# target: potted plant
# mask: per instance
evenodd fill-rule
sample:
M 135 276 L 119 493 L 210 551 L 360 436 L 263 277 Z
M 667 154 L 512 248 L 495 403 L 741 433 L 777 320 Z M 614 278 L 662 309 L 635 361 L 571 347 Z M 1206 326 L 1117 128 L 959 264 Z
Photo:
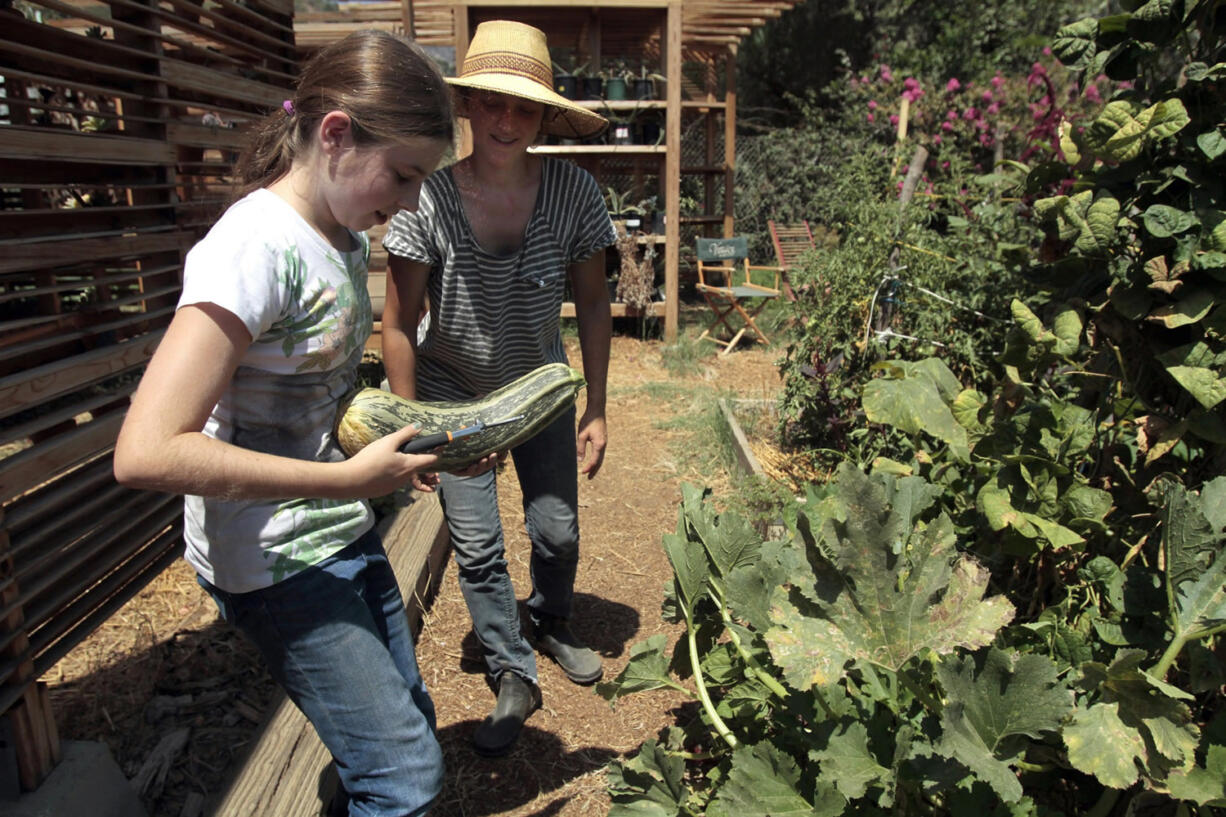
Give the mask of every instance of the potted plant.
M 632 84 L 633 98 L 637 100 L 651 100 L 657 98 L 656 81 L 662 82 L 666 79 L 663 75 L 649 71 L 647 66 L 644 62 L 640 67 L 639 73 L 633 76 Z
M 627 100 L 627 79 L 628 71 L 624 63 L 620 60 L 615 60 L 601 73 L 604 78 L 604 99 L 609 100 Z
M 658 145 L 662 141 L 664 134 L 659 116 L 648 116 L 643 118 L 638 127 L 638 136 L 637 143 L 646 145 Z
M 580 78 L 576 71 L 582 70 L 582 66 L 568 69 L 554 62 L 554 84 L 556 92 L 563 97 L 570 100 L 580 99 Z
M 604 81 L 603 76 L 599 73 L 593 75 L 588 73 L 587 62 L 576 68 L 574 73 L 578 80 L 581 100 L 598 100 L 602 98 Z
M 622 193 L 609 186 L 605 198 L 611 219 L 624 225 L 625 230 L 629 232 L 640 229 L 644 221 L 646 199 L 641 200 L 637 203 L 631 203 L 629 193 Z
M 634 144 L 634 139 L 633 116 L 629 117 L 610 117 L 610 125 L 608 130 L 609 136 L 609 143 L 615 145 L 627 145 Z

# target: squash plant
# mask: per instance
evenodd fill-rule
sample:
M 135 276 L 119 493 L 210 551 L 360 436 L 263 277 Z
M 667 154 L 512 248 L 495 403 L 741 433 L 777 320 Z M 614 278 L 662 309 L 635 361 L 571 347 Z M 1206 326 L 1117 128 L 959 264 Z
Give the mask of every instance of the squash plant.
M 1226 220 L 1222 81 L 1226 5 L 1219 0 L 1125 0 L 1121 13 L 1068 25 L 1055 37 L 1056 56 L 1091 77 L 1103 73 L 1122 85 L 1088 126 L 1061 131 L 1061 158 L 1010 168 L 1023 176 L 1031 211 L 1047 232 L 1040 253 L 1044 296 L 1011 303 L 1012 321 L 993 381 L 965 384 L 940 360 L 884 360 L 859 395 L 865 418 L 904 441 L 863 468 L 847 464 L 788 513 L 786 537 L 767 543 L 733 513 L 718 514 L 697 488 L 685 490 L 677 531 L 663 540 L 676 576 L 665 609 L 686 628 L 674 646 L 659 635 L 635 647 L 624 673 L 598 689 L 609 698 L 664 685 L 690 691 L 699 718 L 671 729 L 610 770 L 611 815 L 996 815 L 1222 814 L 1226 804 L 1226 679 L 1219 642 L 1226 621 L 1226 313 Z

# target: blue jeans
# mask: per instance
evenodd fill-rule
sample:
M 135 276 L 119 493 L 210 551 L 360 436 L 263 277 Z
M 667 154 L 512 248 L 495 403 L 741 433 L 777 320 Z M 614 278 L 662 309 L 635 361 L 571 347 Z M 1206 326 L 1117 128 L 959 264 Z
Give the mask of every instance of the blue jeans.
M 441 473 L 439 496 L 445 513 L 458 570 L 458 580 L 472 619 L 475 634 L 482 645 L 489 674 L 495 681 L 508 669 L 536 684 L 537 674 L 535 654 L 521 632 L 515 591 L 508 573 L 494 469 L 470 478 Z M 511 450 L 523 497 L 525 526 L 531 542 L 530 574 L 533 590 L 527 602 L 530 613 L 569 619 L 579 550 L 575 413 L 572 408 L 534 437 Z
M 256 645 L 272 675 L 309 720 L 334 759 L 342 785 L 349 796 L 350 817 L 400 817 L 424 815 L 442 787 L 444 758 L 435 735 L 435 709 L 419 672 L 402 596 L 378 535 L 373 530 L 337 554 L 271 587 L 237 595 L 223 591 L 200 578 L 199 583 L 215 598 L 224 619 L 238 628 Z

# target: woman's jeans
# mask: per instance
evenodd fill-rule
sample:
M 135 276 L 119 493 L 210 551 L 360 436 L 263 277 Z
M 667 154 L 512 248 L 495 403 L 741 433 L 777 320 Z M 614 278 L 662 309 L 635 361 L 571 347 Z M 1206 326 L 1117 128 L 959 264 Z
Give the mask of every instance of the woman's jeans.
M 402 596 L 378 535 L 373 530 L 349 546 L 316 565 L 268 588 L 234 595 L 214 587 L 202 578 L 198 580 L 217 602 L 224 619 L 239 628 L 258 648 L 271 674 L 310 721 L 335 761 L 340 780 L 350 799 L 350 817 L 402 817 L 425 814 L 442 787 L 443 757 L 435 735 L 435 710 L 418 669 Z
M 508 669 L 536 684 L 537 670 L 535 655 L 520 630 L 515 592 L 508 572 L 496 485 L 495 469 L 469 478 L 440 474 L 440 493 L 458 568 L 458 579 L 472 619 L 475 633 L 483 647 L 489 673 L 495 681 Z M 572 408 L 534 437 L 511 450 L 523 497 L 525 526 L 531 542 L 530 573 L 533 592 L 526 603 L 532 616 L 569 618 L 579 550 L 575 413 Z

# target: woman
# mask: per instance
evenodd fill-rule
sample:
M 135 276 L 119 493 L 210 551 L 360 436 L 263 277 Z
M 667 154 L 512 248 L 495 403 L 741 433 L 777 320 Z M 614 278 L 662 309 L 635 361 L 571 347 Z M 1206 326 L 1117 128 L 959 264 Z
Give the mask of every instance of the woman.
M 578 556 L 577 473 L 593 478 L 600 469 L 606 444 L 605 395 L 611 328 L 604 251 L 617 238 L 594 178 L 571 163 L 528 153 L 542 133 L 584 138 L 608 126 L 603 117 L 569 102 L 553 91 L 551 63 L 544 34 L 530 26 L 506 20 L 479 24 L 459 77 L 447 80 L 458 92 L 457 113 L 470 121 L 473 153 L 426 179 L 418 212 L 394 217 L 384 242 L 390 258 L 383 328 L 384 362 L 392 392 L 420 400 L 461 400 L 483 395 L 545 363 L 567 361 L 558 324 L 567 276 L 574 296 L 587 391 L 585 407 L 576 431 L 574 411 L 511 452 L 524 497 L 525 524 L 532 543 L 532 592 L 527 603 L 536 643 L 575 683 L 592 684 L 602 675 L 600 657 L 576 638 L 568 625 Z M 492 757 L 510 751 L 527 717 L 540 705 L 535 655 L 520 628 L 515 593 L 507 571 L 494 472 L 474 476 L 440 475 L 440 493 L 459 570 L 459 579 L 498 699 L 493 712 L 477 729 L 473 739 L 476 752 Z M 417 345 L 417 319 L 428 297 L 430 321 L 423 343 Z

